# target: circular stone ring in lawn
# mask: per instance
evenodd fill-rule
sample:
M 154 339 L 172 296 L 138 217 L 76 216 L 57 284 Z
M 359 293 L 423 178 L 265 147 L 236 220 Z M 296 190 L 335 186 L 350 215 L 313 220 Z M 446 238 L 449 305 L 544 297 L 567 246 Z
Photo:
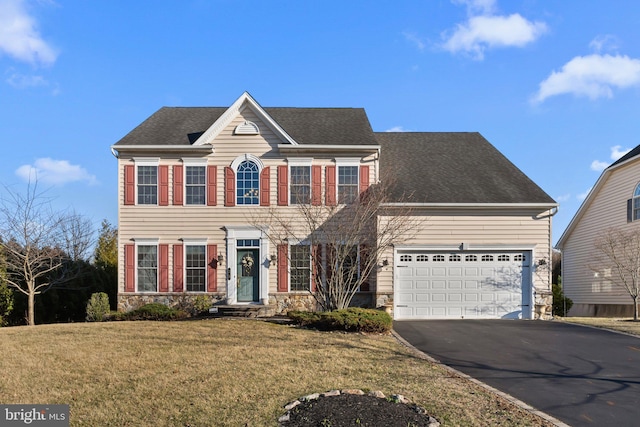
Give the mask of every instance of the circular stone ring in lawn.
M 388 399 L 382 392 L 376 391 L 366 394 L 361 390 L 333 390 L 322 394 L 318 393 L 305 396 L 284 406 L 287 413 L 278 419 L 280 427 L 299 427 L 320 426 L 343 427 L 349 426 L 392 427 L 405 427 L 409 426 L 422 427 L 437 427 L 441 424 L 434 418 L 428 415 L 424 409 L 412 403 L 401 395 L 393 395 Z

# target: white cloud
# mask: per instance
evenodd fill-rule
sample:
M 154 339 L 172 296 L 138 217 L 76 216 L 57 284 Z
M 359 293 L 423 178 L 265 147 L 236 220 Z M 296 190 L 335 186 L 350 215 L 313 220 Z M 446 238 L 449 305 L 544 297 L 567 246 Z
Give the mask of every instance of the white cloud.
M 632 149 L 630 148 L 626 149 L 622 149 L 622 146 L 618 145 L 610 147 L 610 158 L 612 161 L 616 161 L 628 153 Z M 591 164 L 591 170 L 598 172 L 601 172 L 609 166 L 612 162 L 607 162 L 595 160 Z
M 57 57 L 57 52 L 51 45 L 42 38 L 38 30 L 38 25 L 35 19 L 26 10 L 25 0 L 0 0 L 0 53 L 4 53 L 20 61 L 35 64 L 50 65 L 54 63 Z
M 389 129 L 385 130 L 385 132 L 408 132 L 410 131 L 405 129 L 401 126 L 395 126 Z
M 586 191 L 582 193 L 577 195 L 576 198 L 580 201 L 584 200 L 588 196 L 591 191 L 593 187 L 588 188 Z
M 590 168 L 594 171 L 599 172 L 603 171 L 605 169 L 610 165 L 608 164 L 610 163 L 597 160 L 594 160 L 591 164 Z
M 15 88 L 22 89 L 30 87 L 47 86 L 50 85 L 45 78 L 39 75 L 25 75 L 18 73 L 13 72 L 6 80 L 7 83 Z
M 84 181 L 91 185 L 97 184 L 96 177 L 88 173 L 87 170 L 78 165 L 72 165 L 66 160 L 56 160 L 49 158 L 40 158 L 35 160 L 34 165 L 21 165 L 15 172 L 15 174 L 26 181 L 36 181 L 47 184 L 60 186 L 71 182 Z
M 540 103 L 550 97 L 565 94 L 572 94 L 576 96 L 585 96 L 593 100 L 603 97 L 610 99 L 613 95 L 613 88 L 623 89 L 640 85 L 640 60 L 627 57 L 629 56 L 591 54 L 591 55 L 575 57 L 562 67 L 561 71 L 555 71 L 546 79 L 540 83 L 538 92 L 531 99 L 532 103 Z
M 570 200 L 571 196 L 568 192 L 567 194 L 566 194 L 556 197 L 556 201 L 560 202 L 564 202 Z
M 425 44 L 416 33 L 406 31 L 402 33 L 406 40 L 415 45 L 418 50 L 422 51 L 426 48 Z
M 517 13 L 509 15 L 494 15 L 495 1 L 489 0 L 454 0 L 454 3 L 466 5 L 470 16 L 465 23 L 457 24 L 454 30 L 442 34 L 445 40 L 441 47 L 452 53 L 462 52 L 470 54 L 474 59 L 480 60 L 484 59 L 484 51 L 490 48 L 511 47 L 522 47 L 534 41 L 547 31 L 546 23 L 529 21 Z
M 597 53 L 604 51 L 611 51 L 609 52 L 616 51 L 618 48 L 619 42 L 616 36 L 610 35 L 602 35 L 598 36 L 591 41 L 589 45 L 590 48 Z

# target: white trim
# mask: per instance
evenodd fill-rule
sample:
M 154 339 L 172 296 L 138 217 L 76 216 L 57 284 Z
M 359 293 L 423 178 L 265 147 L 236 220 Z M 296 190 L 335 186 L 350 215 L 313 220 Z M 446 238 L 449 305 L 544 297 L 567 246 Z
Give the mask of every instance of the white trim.
M 133 160 L 136 166 L 159 166 L 160 159 L 158 158 L 148 158 L 134 157 Z
M 357 157 L 352 158 L 348 158 L 344 157 L 346 158 L 335 158 L 335 162 L 336 166 L 340 167 L 343 166 L 360 166 L 361 162 L 362 159 Z
M 349 152 L 359 152 L 374 153 L 379 152 L 381 145 L 355 145 L 333 144 L 301 144 L 297 145 L 283 144 L 278 144 L 278 149 L 281 151 L 288 151 L 303 152 L 307 151 L 322 152 L 331 152 L 333 153 L 342 151 Z
M 404 203 L 393 202 L 381 204 L 386 207 L 391 207 L 438 208 L 448 208 L 491 209 L 543 209 L 548 210 L 559 207 L 559 203 L 410 203 Z
M 288 158 L 286 159 L 289 166 L 311 166 L 313 161 L 313 160 L 312 156 L 311 158 Z
M 261 173 L 264 168 L 264 164 L 260 158 L 252 154 L 244 154 L 235 158 L 232 162 L 230 166 L 237 175 L 237 170 L 240 164 L 245 161 L 250 161 L 254 163 L 258 166 L 258 172 Z
M 146 245 L 151 245 L 155 244 L 155 245 L 159 244 L 159 238 L 135 238 L 135 237 L 131 239 L 135 242 L 136 246 L 137 244 Z
M 211 144 L 226 127 L 231 124 L 234 119 L 239 115 L 244 108 L 250 107 L 255 114 L 282 139 L 292 145 L 297 145 L 297 142 L 281 128 L 279 124 L 251 97 L 248 92 L 244 92 L 193 144 L 195 146 L 207 144 Z
M 312 249 L 311 244 L 308 240 L 302 241 L 296 239 L 288 239 L 288 256 L 287 263 L 288 285 L 288 293 L 309 293 L 312 291 L 313 273 L 313 264 Z M 291 276 L 292 270 L 291 264 L 292 258 L 292 253 L 291 246 L 309 246 L 309 279 L 308 288 L 305 290 L 292 290 L 292 284 Z
M 269 269 L 270 263 L 269 244 L 269 240 L 265 232 L 255 227 L 249 226 L 226 226 L 222 228 L 226 231 L 226 252 L 227 280 L 227 304 L 238 304 L 237 297 L 237 273 L 236 269 L 237 263 L 237 240 L 260 240 L 259 255 L 260 262 L 259 281 L 259 294 L 260 303 L 264 305 L 268 305 L 269 293 Z
M 297 206 L 302 205 L 297 203 L 293 204 L 291 198 L 292 178 L 292 174 L 291 167 L 304 167 L 308 168 L 309 174 L 309 201 L 305 204 L 310 204 L 311 202 L 313 186 L 312 163 L 313 159 L 309 159 L 296 159 L 300 161 L 290 162 L 288 158 L 288 175 L 287 196 L 288 200 L 287 202 L 287 206 Z
M 149 294 L 158 293 L 159 291 L 160 268 L 159 261 L 160 256 L 159 249 L 159 238 L 141 238 L 135 239 L 134 237 L 135 246 L 135 252 L 134 256 L 135 268 L 134 291 L 136 293 L 145 294 Z M 156 279 L 155 290 L 147 291 L 139 290 L 139 280 L 138 273 L 139 269 L 138 260 L 139 256 L 138 251 L 139 246 L 156 246 Z
M 198 294 L 203 294 L 208 292 L 208 280 L 209 268 L 207 268 L 208 256 L 208 252 L 207 239 L 190 239 L 182 239 L 183 243 L 183 249 L 182 253 L 183 257 L 182 263 L 183 285 L 183 290 L 185 293 Z M 189 291 L 187 288 L 188 285 L 187 280 L 187 246 L 204 246 L 204 250 L 205 264 L 204 269 L 205 273 L 204 278 L 204 287 L 203 291 Z
M 184 237 L 179 239 L 179 240 L 183 242 L 184 245 L 207 245 L 208 243 L 208 239 L 206 238 L 196 238 Z
M 181 158 L 182 163 L 186 166 L 206 166 L 208 162 L 209 161 L 205 158 L 183 158 L 185 157 Z
M 118 152 L 135 151 L 151 151 L 155 152 L 160 151 L 195 151 L 202 152 L 213 151 L 213 146 L 210 144 L 205 144 L 197 146 L 189 145 L 116 145 L 111 145 L 111 149 Z

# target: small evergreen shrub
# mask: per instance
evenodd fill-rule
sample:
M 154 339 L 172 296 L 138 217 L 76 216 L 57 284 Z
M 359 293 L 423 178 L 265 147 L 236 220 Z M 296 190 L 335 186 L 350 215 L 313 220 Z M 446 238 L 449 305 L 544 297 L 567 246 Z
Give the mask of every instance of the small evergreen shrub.
M 86 320 L 92 322 L 100 322 L 105 320 L 108 316 L 110 312 L 110 308 L 108 295 L 102 291 L 98 293 L 93 293 L 90 298 L 87 304 L 86 309 Z
M 193 314 L 198 315 L 207 312 L 212 306 L 211 302 L 209 298 L 203 295 L 199 295 L 194 298 L 193 303 Z
M 185 311 L 169 307 L 160 303 L 152 303 L 141 306 L 140 308 L 129 312 L 123 313 L 113 320 L 179 320 L 189 317 Z
M 296 324 L 321 330 L 342 330 L 350 332 L 385 333 L 390 331 L 392 327 L 392 319 L 390 315 L 384 311 L 380 310 L 359 308 L 349 308 L 328 312 L 309 312 L 293 311 L 288 313 L 288 317 L 292 319 Z
M 553 308 L 553 315 L 560 316 L 566 316 L 573 304 L 572 300 L 564 295 L 562 287 L 560 284 L 552 284 Z

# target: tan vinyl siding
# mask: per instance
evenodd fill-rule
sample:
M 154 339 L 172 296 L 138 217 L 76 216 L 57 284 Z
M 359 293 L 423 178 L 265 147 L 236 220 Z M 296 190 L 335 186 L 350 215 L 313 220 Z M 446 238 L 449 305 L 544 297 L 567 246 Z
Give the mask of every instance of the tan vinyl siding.
M 632 197 L 636 186 L 640 181 L 640 160 L 613 170 L 601 186 L 597 194 L 593 194 L 589 205 L 583 208 L 583 215 L 577 222 L 572 232 L 566 239 L 562 249 L 563 255 L 562 263 L 564 292 L 576 304 L 631 304 L 631 299 L 625 290 L 615 285 L 611 286 L 600 278 L 595 278 L 594 273 L 590 268 L 596 253 L 593 244 L 599 233 L 611 227 L 620 227 L 624 229 L 635 227 L 640 227 L 640 221 L 627 223 L 627 200 Z
M 464 243 L 469 244 L 471 251 L 475 247 L 488 247 L 508 250 L 533 248 L 533 266 L 541 259 L 550 260 L 551 218 L 547 212 L 505 210 L 501 211 L 453 210 L 449 211 L 424 209 L 414 213 L 422 217 L 400 243 L 400 246 L 459 248 Z M 381 259 L 389 259 L 389 266 L 381 268 L 378 273 L 378 292 L 393 292 L 393 251 L 389 250 Z M 550 270 L 539 267 L 533 277 L 534 287 L 540 291 L 548 291 L 550 281 Z

